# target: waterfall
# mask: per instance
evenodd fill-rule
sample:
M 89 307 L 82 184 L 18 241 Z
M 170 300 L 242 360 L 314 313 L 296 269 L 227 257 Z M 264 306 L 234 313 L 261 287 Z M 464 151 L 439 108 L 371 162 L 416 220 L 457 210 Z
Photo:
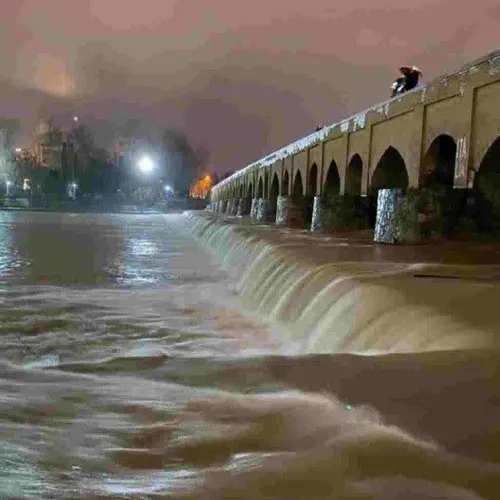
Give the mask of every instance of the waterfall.
M 305 246 L 293 245 L 277 230 L 258 231 L 253 227 L 221 220 L 214 217 L 189 214 L 189 225 L 195 237 L 202 246 L 216 257 L 237 283 L 237 291 L 244 307 L 278 329 L 281 343 L 288 353 L 332 353 L 336 352 L 366 354 L 468 349 L 500 347 L 500 335 L 495 334 L 500 320 L 499 310 L 493 305 L 500 300 L 500 286 L 494 282 L 474 280 L 420 279 L 416 276 L 436 270 L 436 265 L 426 264 L 360 261 L 333 261 L 315 260 L 315 238 L 307 242 L 308 235 L 304 236 Z

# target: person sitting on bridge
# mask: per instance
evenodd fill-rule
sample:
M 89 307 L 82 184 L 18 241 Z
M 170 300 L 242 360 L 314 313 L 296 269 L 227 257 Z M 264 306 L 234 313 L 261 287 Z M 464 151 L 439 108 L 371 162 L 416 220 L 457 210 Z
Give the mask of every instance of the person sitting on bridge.
M 397 95 L 398 94 L 402 94 L 405 83 L 405 78 L 403 77 L 399 77 L 391 86 L 392 93 L 391 94 L 391 98 Z
M 410 90 L 414 89 L 418 85 L 420 77 L 422 73 L 418 67 L 414 66 L 411 67 L 407 66 L 403 66 L 398 69 L 403 76 L 399 78 L 391 85 L 392 93 L 391 98 L 398 94 L 401 94 Z

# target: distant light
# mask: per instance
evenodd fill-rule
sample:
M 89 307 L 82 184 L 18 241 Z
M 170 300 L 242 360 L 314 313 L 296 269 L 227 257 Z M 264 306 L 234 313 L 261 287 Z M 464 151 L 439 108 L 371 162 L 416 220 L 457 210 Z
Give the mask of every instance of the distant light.
M 74 122 L 78 122 L 79 120 L 80 119 L 76 116 L 74 116 L 73 119 Z
M 166 192 L 172 192 L 172 190 L 171 186 L 167 185 L 165 185 L 164 188 Z
M 17 153 L 19 153 L 23 150 L 20 148 L 16 148 L 15 151 Z
M 10 187 L 14 184 L 10 181 L 6 181 L 6 186 L 8 187 Z
M 154 169 L 154 165 L 153 162 L 150 157 L 146 156 L 139 161 L 139 166 L 140 170 L 144 173 L 150 173 Z
M 75 189 L 79 186 L 75 183 L 72 183 L 71 186 L 74 190 Z

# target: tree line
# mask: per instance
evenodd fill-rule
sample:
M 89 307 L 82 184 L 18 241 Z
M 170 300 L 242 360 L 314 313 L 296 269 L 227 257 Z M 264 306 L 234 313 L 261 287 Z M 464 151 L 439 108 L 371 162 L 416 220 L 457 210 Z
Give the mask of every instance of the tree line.
M 194 147 L 182 131 L 171 129 L 160 131 L 155 138 L 126 136 L 122 138 L 125 144 L 124 150 L 114 154 L 108 149 L 99 145 L 93 130 L 83 123 L 76 123 L 68 130 L 64 130 L 48 119 L 42 131 L 38 132 L 34 150 L 14 150 L 13 137 L 16 131 L 17 123 L 6 120 L 0 121 L 0 168 L 4 175 L 4 190 L 10 183 L 11 193 L 28 194 L 32 197 L 49 197 L 55 198 L 100 196 L 107 198 L 119 196 L 132 198 L 140 191 L 147 189 L 161 197 L 166 193 L 160 188 L 168 186 L 168 192 L 181 196 L 187 196 L 195 182 L 204 176 L 209 154 L 204 148 Z M 154 159 L 155 169 L 148 175 L 143 175 L 138 168 L 139 158 L 144 155 L 149 155 Z

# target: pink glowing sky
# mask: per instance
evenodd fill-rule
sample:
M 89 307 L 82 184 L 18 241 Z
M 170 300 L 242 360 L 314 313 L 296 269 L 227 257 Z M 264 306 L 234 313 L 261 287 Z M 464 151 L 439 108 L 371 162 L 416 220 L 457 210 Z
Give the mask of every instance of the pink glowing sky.
M 498 0 L 478 0 L 471 2 L 452 0 L 347 0 L 255 0 L 248 2 L 237 0 L 145 0 L 134 2 L 123 0 L 5 0 L 2 4 L 0 39 L 0 116 L 20 117 L 28 130 L 39 116 L 49 111 L 64 121 L 73 113 L 105 133 L 133 117 L 149 125 L 183 128 L 195 143 L 210 150 L 211 163 L 220 171 L 238 168 L 313 130 L 317 123 L 331 123 L 388 97 L 388 88 L 400 64 L 417 64 L 424 72 L 425 80 L 498 48 L 498 26 L 500 11 Z

